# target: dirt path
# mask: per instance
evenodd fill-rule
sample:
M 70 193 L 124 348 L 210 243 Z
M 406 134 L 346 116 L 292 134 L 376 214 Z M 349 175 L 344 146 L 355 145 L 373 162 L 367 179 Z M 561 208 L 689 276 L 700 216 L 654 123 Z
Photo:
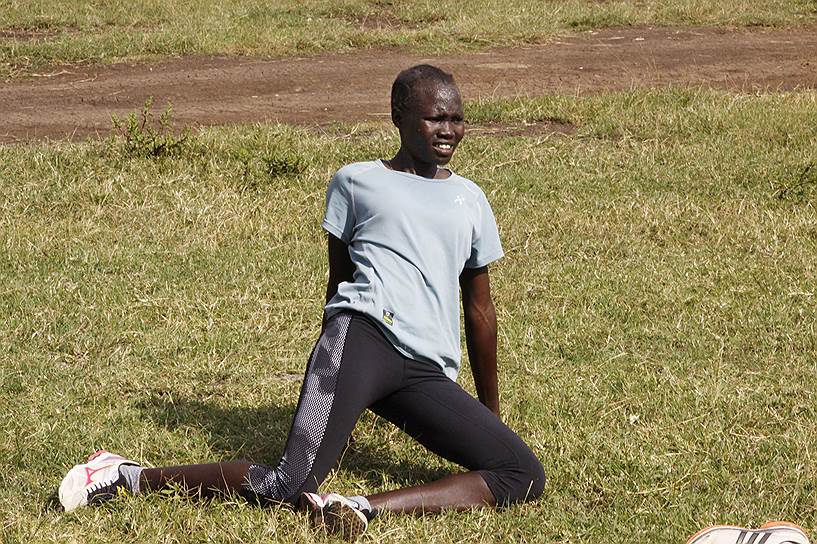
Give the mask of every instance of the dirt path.
M 27 80 L 3 84 L 0 91 L 0 143 L 36 138 L 65 138 L 109 133 L 111 113 L 123 114 L 138 109 L 149 95 L 162 110 L 167 100 L 172 101 L 177 125 L 204 125 L 275 120 L 305 124 L 388 118 L 388 89 L 397 70 L 425 60 L 454 72 L 466 98 L 587 92 L 673 85 L 698 85 L 739 90 L 817 88 L 817 27 L 774 31 L 729 31 L 706 28 L 640 28 L 610 29 L 564 38 L 546 45 L 451 56 L 430 57 L 388 50 L 271 60 L 188 57 L 151 64 L 67 69 Z

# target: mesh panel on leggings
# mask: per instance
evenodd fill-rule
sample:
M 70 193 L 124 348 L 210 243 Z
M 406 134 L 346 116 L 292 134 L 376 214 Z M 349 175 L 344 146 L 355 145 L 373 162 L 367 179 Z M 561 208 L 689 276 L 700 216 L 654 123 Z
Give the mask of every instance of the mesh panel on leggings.
M 310 473 L 326 429 L 334 397 L 340 365 L 351 316 L 342 314 L 328 323 L 314 351 L 305 376 L 300 400 L 282 458 L 276 468 L 252 464 L 247 477 L 250 491 L 263 498 L 274 501 L 286 501 L 302 487 Z

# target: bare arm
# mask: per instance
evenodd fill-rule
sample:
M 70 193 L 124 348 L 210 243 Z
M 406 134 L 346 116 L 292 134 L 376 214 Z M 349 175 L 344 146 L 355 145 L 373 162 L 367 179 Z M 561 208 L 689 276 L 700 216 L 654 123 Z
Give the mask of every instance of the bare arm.
M 467 350 L 479 400 L 499 417 L 499 401 L 497 371 L 497 324 L 495 308 L 491 296 L 488 267 L 475 269 L 465 269 L 460 276 L 460 284 L 462 291 Z
M 342 241 L 330 233 L 328 236 L 328 257 L 329 275 L 327 284 L 325 300 L 327 304 L 337 292 L 338 286 L 341 282 L 348 281 L 352 281 L 355 269 L 348 252 L 348 246 Z

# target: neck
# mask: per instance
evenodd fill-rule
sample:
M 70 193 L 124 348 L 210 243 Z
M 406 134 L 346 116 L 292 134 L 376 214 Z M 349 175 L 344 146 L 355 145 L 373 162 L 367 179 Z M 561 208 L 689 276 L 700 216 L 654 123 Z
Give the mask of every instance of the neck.
M 431 179 L 448 177 L 448 173 L 444 170 L 439 169 L 437 164 L 431 163 L 423 163 L 415 160 L 401 148 L 393 158 L 388 161 L 388 167 L 393 170 L 404 172 Z

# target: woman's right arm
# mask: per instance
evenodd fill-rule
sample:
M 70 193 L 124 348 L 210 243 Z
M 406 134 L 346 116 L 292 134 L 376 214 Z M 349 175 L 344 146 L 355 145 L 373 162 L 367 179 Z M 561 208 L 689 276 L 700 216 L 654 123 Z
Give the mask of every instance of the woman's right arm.
M 337 292 L 340 283 L 345 281 L 352 282 L 355 268 L 350 258 L 347 245 L 332 234 L 328 234 L 328 257 L 329 273 L 326 291 L 326 304 L 330 301 Z

